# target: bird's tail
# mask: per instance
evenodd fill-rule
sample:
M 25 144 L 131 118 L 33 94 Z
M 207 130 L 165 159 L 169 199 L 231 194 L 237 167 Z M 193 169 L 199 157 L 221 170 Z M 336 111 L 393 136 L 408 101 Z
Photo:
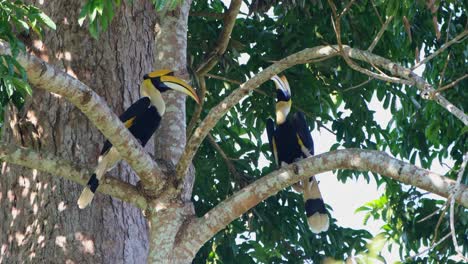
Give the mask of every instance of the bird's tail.
M 313 233 L 318 233 L 323 232 L 328 230 L 329 226 L 329 219 L 322 196 L 319 189 L 317 180 L 312 176 L 307 183 L 304 184 L 303 196 L 304 196 L 306 214 L 308 219 L 308 223 L 310 228 Z
M 97 178 L 95 172 L 90 178 L 87 184 L 87 185 L 82 192 L 77 202 L 79 208 L 82 209 L 86 207 L 86 206 L 90 204 L 94 196 L 94 194 L 99 185 L 99 179 Z

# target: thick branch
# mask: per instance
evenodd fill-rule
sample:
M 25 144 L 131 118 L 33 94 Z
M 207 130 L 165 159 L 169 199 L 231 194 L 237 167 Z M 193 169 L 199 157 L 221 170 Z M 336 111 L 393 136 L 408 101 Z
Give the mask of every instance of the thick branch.
M 10 163 L 45 172 L 54 175 L 60 176 L 64 178 L 85 186 L 90 176 L 91 171 L 69 161 L 61 159 L 51 154 L 47 154 L 29 149 L 21 148 L 14 146 L 8 146 L 0 145 L 0 160 Z M 140 194 L 136 188 L 132 185 L 111 177 L 107 177 L 100 185 L 98 191 L 109 195 L 113 197 L 130 203 L 142 209 L 146 209 L 147 203 L 145 197 Z
M 326 153 L 308 158 L 282 168 L 267 175 L 239 191 L 229 198 L 216 206 L 202 217 L 193 220 L 189 223 L 178 248 L 187 254 L 195 254 L 203 244 L 232 221 L 255 206 L 262 201 L 305 177 L 337 169 L 349 169 L 374 172 L 437 194 L 447 198 L 456 184 L 454 180 L 398 160 L 381 151 L 353 149 L 345 149 Z M 461 185 L 456 200 L 464 206 L 468 208 L 468 189 L 467 185 Z
M 140 178 L 144 186 L 144 189 L 155 193 L 163 187 L 164 181 L 164 175 L 160 170 L 157 165 L 145 151 L 138 142 L 109 107 L 105 101 L 86 85 L 73 77 L 36 57 L 32 55 L 21 53 L 16 58 L 21 65 L 26 70 L 30 83 L 37 87 L 53 93 L 59 94 L 79 108 L 113 145 L 117 149 L 124 160 L 133 168 Z M 0 54 L 11 54 L 9 46 L 4 42 L 0 41 Z
M 235 22 L 237 16 L 242 2 L 241 0 L 232 0 L 228 10 L 224 17 L 224 24 L 223 29 L 219 37 L 216 45 L 214 49 L 208 56 L 205 62 L 198 68 L 197 73 L 198 75 L 202 76 L 209 72 L 217 63 L 219 59 L 219 56 L 223 55 L 226 51 Z
M 202 121 L 189 140 L 176 168 L 178 179 L 182 178 L 185 174 L 199 146 L 208 133 L 215 125 L 221 117 L 225 115 L 230 109 L 252 90 L 270 79 L 272 76 L 298 64 L 308 63 L 313 60 L 325 58 L 340 55 L 339 46 L 321 46 L 305 49 L 276 62 L 247 81 L 234 91 L 216 106 L 211 109 L 206 118 Z M 394 75 L 405 79 L 419 89 L 423 91 L 423 95 L 432 93 L 435 91 L 430 84 L 410 70 L 399 65 L 387 59 L 362 50 L 356 49 L 343 45 L 343 52 L 351 58 L 367 62 L 380 67 L 388 71 Z M 466 125 L 468 125 L 468 116 L 461 110 L 452 104 L 440 94 L 435 94 L 432 98 L 424 97 L 427 99 L 433 99 L 443 107 L 462 121 Z
M 356 49 L 351 48 L 343 45 L 345 52 L 351 57 L 355 59 L 367 62 L 371 62 L 376 65 L 388 71 L 393 75 L 401 77 L 410 80 L 412 84 L 422 91 L 421 96 L 426 99 L 430 99 L 435 101 L 444 108 L 459 119 L 465 124 L 463 125 L 468 125 L 468 117 L 462 110 L 458 108 L 438 93 L 436 91 L 433 86 L 428 83 L 421 77 L 416 74 L 409 69 L 402 67 L 402 66 L 387 59 L 362 50 Z

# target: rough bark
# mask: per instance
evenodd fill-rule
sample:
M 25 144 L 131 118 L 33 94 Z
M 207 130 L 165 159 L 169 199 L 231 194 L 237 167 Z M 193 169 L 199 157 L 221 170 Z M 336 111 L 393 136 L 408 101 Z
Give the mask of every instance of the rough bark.
M 82 186 L 38 171 L 3 163 L 0 185 L 0 262 L 5 263 L 142 263 L 146 261 L 148 248 L 147 225 L 139 209 L 105 195 L 97 194 L 90 209 L 79 210 L 75 204 Z M 28 47 L 41 58 L 59 67 L 95 89 L 98 94 L 105 98 L 112 109 L 119 113 L 139 96 L 138 84 L 142 75 L 152 69 L 155 13 L 149 1 L 123 2 L 107 32 L 103 33 L 98 40 L 92 39 L 85 28 L 80 28 L 76 22 L 83 1 L 42 1 L 36 4 L 57 22 L 57 31 L 47 33 L 43 40 L 27 40 Z M 35 89 L 33 96 L 22 110 L 18 111 L 10 107 L 7 114 L 2 139 L 7 143 L 48 152 L 67 159 L 94 166 L 103 141 L 103 136 L 78 109 L 59 96 Z M 127 165 L 121 164 L 109 174 L 134 184 L 137 180 Z
M 190 171 L 178 183 L 173 172 L 168 177 L 169 181 L 173 180 L 174 185 L 161 197 L 152 203 L 152 211 L 148 218 L 150 227 L 150 249 L 148 263 L 188 263 L 192 260 L 183 260 L 174 254 L 177 236 L 187 218 L 194 215 L 194 210 L 190 199 L 194 182 L 194 172 Z M 188 17 L 191 1 L 184 1 L 177 9 L 165 15 L 163 19 L 157 22 L 155 29 L 156 34 L 155 49 L 155 68 L 170 68 L 176 70 L 177 75 L 187 80 L 188 76 L 186 64 Z M 155 134 L 155 154 L 158 159 L 162 159 L 175 166 L 184 149 L 186 141 L 186 126 L 185 95 L 170 91 L 163 94 L 167 107 L 161 125 Z
M 23 66 L 28 75 L 28 81 L 36 88 L 44 90 L 62 97 L 72 103 L 82 111 L 95 127 L 97 127 L 112 144 L 116 148 L 123 160 L 127 161 L 139 176 L 145 191 L 153 196 L 164 187 L 165 181 L 164 175 L 160 170 L 157 164 L 125 127 L 113 110 L 107 104 L 105 100 L 84 83 L 68 74 L 61 69 L 44 61 L 33 55 L 21 53 L 16 58 L 18 62 Z M 0 54 L 10 54 L 9 45 L 0 40 Z
M 16 146 L 8 146 L 0 145 L 0 160 L 13 164 L 19 165 L 53 175 L 62 177 L 85 186 L 89 179 L 89 175 L 93 173 L 94 168 L 87 168 L 86 165 L 73 163 L 67 160 L 61 159 L 45 152 L 37 152 L 30 149 L 23 148 L 19 148 Z M 147 209 L 147 201 L 146 197 L 142 195 L 136 187 L 124 181 L 111 177 L 107 177 L 101 182 L 98 190 L 97 191 L 132 204 L 137 207 L 143 210 Z M 7 177 L 7 175 L 3 175 L 2 176 Z

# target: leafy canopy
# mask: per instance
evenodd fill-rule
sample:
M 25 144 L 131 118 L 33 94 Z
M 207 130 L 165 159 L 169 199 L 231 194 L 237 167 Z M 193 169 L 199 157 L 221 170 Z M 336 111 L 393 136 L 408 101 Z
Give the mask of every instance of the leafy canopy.
M 32 91 L 27 81 L 26 72 L 18 63 L 15 58 L 20 51 L 25 51 L 25 47 L 20 38 L 21 34 L 27 34 L 34 33 L 40 36 L 44 33 L 43 27 L 47 27 L 55 30 L 56 26 L 54 22 L 45 14 L 36 7 L 32 5 L 25 4 L 21 1 L 0 0 L 0 39 L 9 43 L 12 55 L 0 55 L 0 106 L 5 106 L 8 102 L 13 101 L 17 106 L 21 106 L 26 95 L 31 95 Z M 0 107 L 0 124 L 3 123 L 3 107 Z
M 311 129 L 331 129 L 337 140 L 332 148 L 359 148 L 383 150 L 403 160 L 429 168 L 434 162 L 455 159 L 455 167 L 446 176 L 455 178 L 464 153 L 467 149 L 467 132 L 462 123 L 435 102 L 421 99 L 416 88 L 378 81 L 353 70 L 339 56 L 325 61 L 293 67 L 285 72 L 293 90 L 293 111 L 301 110 L 306 113 Z M 256 207 L 236 221 L 206 244 L 197 256 L 196 263 L 302 263 L 306 262 L 319 263 L 325 256 L 342 260 L 351 255 L 361 255 L 361 260 L 372 257 L 381 258 L 366 245 L 376 245 L 367 231 L 339 227 L 333 219 L 329 232 L 315 236 L 308 229 L 303 210 L 302 197 L 291 190 L 284 190 Z M 249 12 L 237 19 L 227 52 L 221 57 L 218 65 L 210 73 L 233 81 L 207 78 L 207 98 L 201 118 L 242 82 L 279 59 L 305 48 L 336 43 L 336 37 L 331 22 L 332 11 L 326 1 L 258 1 L 248 2 Z M 341 21 L 342 42 L 352 47 L 366 50 L 388 17 L 395 16 L 373 52 L 411 69 L 423 51 L 427 56 L 466 29 L 466 4 L 459 1 L 441 1 L 435 11 L 423 1 L 356 1 Z M 265 84 L 235 107 L 229 113 L 211 132 L 238 172 L 230 170 L 221 154 L 206 139 L 194 162 L 197 174 L 193 200 L 200 216 L 246 184 L 276 169 L 273 162 L 266 167 L 260 167 L 258 161 L 262 155 L 273 161 L 268 146 L 264 140 L 265 120 L 274 113 L 274 87 L 272 82 Z M 337 174 L 339 180 L 345 182 L 352 178 L 375 178 L 378 184 L 386 186 L 384 195 L 356 210 L 365 213 L 365 222 L 370 218 L 381 219 L 386 223 L 382 228 L 382 236 L 389 248 L 392 243 L 399 245 L 402 259 L 414 254 L 449 232 L 448 216 L 444 217 L 438 232 L 438 238 L 434 238 L 434 229 L 438 220 L 438 215 L 423 222 L 417 222 L 440 208 L 443 202 L 427 198 L 418 190 L 377 175 L 340 169 Z M 189 23 L 189 45 L 190 67 L 195 70 L 214 47 L 217 38 L 223 26 L 223 21 L 213 14 L 223 14 L 227 9 L 223 1 L 193 1 Z M 427 63 L 422 77 L 437 88 L 466 74 L 467 45 L 455 44 Z M 452 241 L 446 240 L 428 254 L 418 257 L 414 261 L 428 263 L 445 263 L 454 252 Z M 464 80 L 442 94 L 450 101 L 465 111 L 468 94 L 464 87 L 468 82 Z M 376 120 L 376 113 L 368 107 L 374 97 L 393 115 L 390 124 L 382 126 Z M 459 242 L 463 240 L 463 232 L 467 229 L 468 219 L 465 208 L 459 207 L 455 216 Z M 349 1 L 334 1 L 339 11 L 344 9 Z M 240 65 L 241 54 L 248 54 L 249 58 L 245 64 Z M 355 62 L 360 66 L 368 68 L 366 64 Z M 434 16 L 438 25 L 434 27 Z M 466 242 L 463 251 L 468 250 Z

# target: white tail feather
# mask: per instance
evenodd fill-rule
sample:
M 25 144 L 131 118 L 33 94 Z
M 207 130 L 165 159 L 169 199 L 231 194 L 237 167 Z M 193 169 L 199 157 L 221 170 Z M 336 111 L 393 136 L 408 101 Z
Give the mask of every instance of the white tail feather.
M 94 196 L 94 193 L 87 187 L 85 187 L 80 196 L 77 202 L 79 208 L 82 209 L 89 205 L 91 202 Z
M 317 212 L 313 215 L 309 217 L 308 218 L 308 223 L 310 228 L 313 233 L 318 233 L 323 232 L 328 230 L 329 226 L 329 218 L 327 214 L 321 214 Z
M 323 232 L 328 230 L 329 226 L 329 219 L 328 215 L 319 212 L 315 212 L 314 214 L 308 217 L 308 223 L 310 228 L 313 233 L 318 233 Z M 323 204 L 323 199 L 319 188 L 318 183 L 314 176 L 310 178 L 312 179 L 303 182 L 304 193 L 303 194 L 305 202 L 310 199 L 320 199 Z

